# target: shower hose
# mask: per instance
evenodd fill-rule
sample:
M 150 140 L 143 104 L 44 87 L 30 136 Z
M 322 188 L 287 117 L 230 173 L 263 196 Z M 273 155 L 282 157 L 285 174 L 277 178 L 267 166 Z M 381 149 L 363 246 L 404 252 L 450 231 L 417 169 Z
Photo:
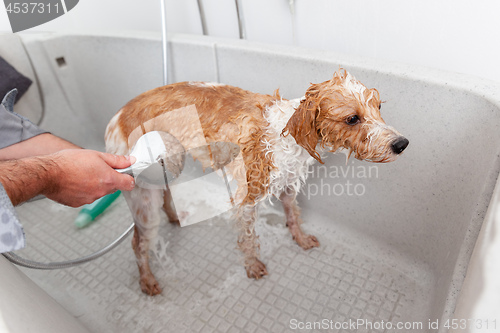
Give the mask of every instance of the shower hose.
M 134 228 L 134 223 L 132 223 L 125 232 L 118 237 L 118 238 L 108 245 L 100 250 L 87 256 L 71 260 L 59 262 L 42 263 L 26 259 L 19 256 L 11 252 L 3 253 L 4 257 L 5 257 L 10 261 L 15 264 L 21 266 L 34 269 L 40 269 L 47 270 L 67 268 L 79 265 L 90 261 L 100 257 L 113 249 L 118 245 L 131 233 Z

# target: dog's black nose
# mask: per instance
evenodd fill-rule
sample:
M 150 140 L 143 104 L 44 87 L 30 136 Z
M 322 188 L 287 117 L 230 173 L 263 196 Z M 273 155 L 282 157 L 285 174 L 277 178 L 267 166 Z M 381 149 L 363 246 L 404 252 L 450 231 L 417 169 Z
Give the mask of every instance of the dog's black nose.
M 405 149 L 408 146 L 409 142 L 405 137 L 399 137 L 393 142 L 391 147 L 393 152 L 396 154 L 401 154 Z

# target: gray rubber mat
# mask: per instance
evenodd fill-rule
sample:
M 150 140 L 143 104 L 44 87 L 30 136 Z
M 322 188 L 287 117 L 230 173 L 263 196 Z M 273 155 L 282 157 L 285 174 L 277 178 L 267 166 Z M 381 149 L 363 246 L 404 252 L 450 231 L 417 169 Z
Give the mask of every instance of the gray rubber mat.
M 393 323 L 404 322 L 412 319 L 426 307 L 422 297 L 426 292 L 417 282 L 376 259 L 337 241 L 319 227 L 310 224 L 303 226 L 307 231 L 318 236 L 321 248 L 304 251 L 293 242 L 284 224 L 282 213 L 273 207 L 262 209 L 257 229 L 260 236 L 262 260 L 267 266 L 270 275 L 258 281 L 247 279 L 236 244 L 236 232 L 230 223 L 229 213 L 207 221 L 183 228 L 164 222 L 151 257 L 152 268 L 164 292 L 160 295 L 150 298 L 141 292 L 138 281 L 139 276 L 129 238 L 110 253 L 90 263 L 72 268 L 54 271 L 22 270 L 94 332 L 314 332 L 388 332 L 397 331 L 380 326 L 381 321 Z M 73 222 L 78 210 L 61 206 L 46 199 L 26 204 L 18 208 L 27 236 L 28 247 L 18 253 L 31 259 L 45 261 L 56 261 L 85 255 L 102 247 L 125 230 L 132 220 L 124 199 L 120 197 L 95 223 L 82 230 L 75 229 Z M 373 326 L 349 327 L 344 323 L 360 320 L 372 322 Z M 324 326 L 309 329 L 314 322 Z

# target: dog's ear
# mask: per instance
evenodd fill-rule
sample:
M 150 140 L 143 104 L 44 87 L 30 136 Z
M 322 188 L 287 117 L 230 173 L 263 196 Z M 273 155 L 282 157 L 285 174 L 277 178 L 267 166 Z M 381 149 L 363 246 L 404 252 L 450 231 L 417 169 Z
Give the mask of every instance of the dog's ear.
M 323 164 L 319 154 L 315 149 L 318 143 L 319 137 L 316 125 L 316 120 L 319 113 L 319 103 L 318 92 L 312 85 L 308 90 L 305 97 L 297 108 L 285 127 L 281 133 L 285 136 L 289 134 L 293 136 L 297 144 L 303 147 L 310 155 Z

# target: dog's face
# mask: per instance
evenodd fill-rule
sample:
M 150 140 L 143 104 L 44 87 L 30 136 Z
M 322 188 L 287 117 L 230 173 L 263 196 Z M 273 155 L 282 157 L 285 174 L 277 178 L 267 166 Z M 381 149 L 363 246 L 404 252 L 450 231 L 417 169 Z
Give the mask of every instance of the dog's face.
M 305 148 L 313 157 L 322 162 L 316 149 L 317 143 L 333 152 L 340 148 L 345 148 L 358 159 L 374 162 L 390 162 L 395 160 L 407 146 L 409 142 L 400 133 L 390 126 L 386 125 L 380 114 L 381 103 L 378 91 L 374 89 L 368 89 L 345 71 L 338 71 L 331 80 L 312 85 L 307 91 L 305 97 L 289 121 L 283 132 L 287 132 L 293 136 L 298 144 Z

